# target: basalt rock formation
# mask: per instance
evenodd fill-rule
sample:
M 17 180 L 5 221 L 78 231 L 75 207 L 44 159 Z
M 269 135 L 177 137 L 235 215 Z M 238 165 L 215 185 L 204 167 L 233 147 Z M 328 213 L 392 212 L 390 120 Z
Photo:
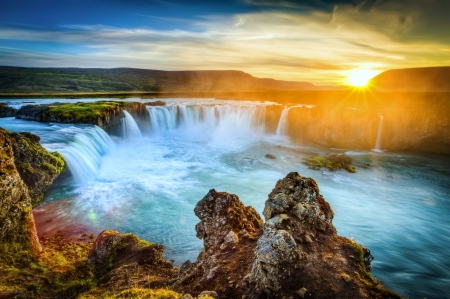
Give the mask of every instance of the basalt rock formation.
M 141 240 L 133 234 L 122 234 L 115 231 L 106 230 L 102 232 L 96 239 L 93 246 L 88 255 L 89 260 L 93 267 L 94 276 L 98 279 L 102 288 L 113 289 L 121 289 L 129 287 L 135 287 L 158 288 L 165 287 L 174 281 L 177 272 L 171 263 L 167 262 L 163 257 L 164 246 L 157 244 L 151 244 L 145 241 Z
M 63 170 L 65 165 L 62 155 L 57 152 L 50 153 L 41 146 L 39 136 L 26 132 L 18 134 L 19 133 L 6 133 L 11 140 L 14 153 L 14 161 L 17 170 L 21 178 L 27 187 L 31 200 L 32 208 L 36 207 L 42 200 L 46 191 L 53 183 Z
M 125 110 L 135 117 L 142 118 L 148 122 L 149 114 L 146 108 L 142 103 L 138 102 L 106 101 L 98 101 L 95 102 L 60 103 L 37 105 L 28 105 L 22 106 L 16 114 L 16 118 L 41 122 L 73 123 L 76 124 L 91 124 L 96 125 L 108 131 L 114 131 L 121 125 L 121 121 L 124 117 L 123 111 Z
M 11 133 L 3 129 L 0 129 L 0 245 L 5 246 L 8 244 L 20 244 L 23 250 L 31 250 L 35 252 L 41 251 L 32 214 L 32 202 L 26 185 L 22 179 L 18 171 L 15 163 L 14 148 L 14 142 L 10 137 Z M 0 250 L 8 250 L 7 247 L 1 247 Z
M 5 117 L 14 117 L 16 114 L 18 110 L 14 108 L 8 106 L 4 104 L 0 104 L 0 118 Z
M 189 261 L 181 267 L 180 278 L 174 286 L 176 290 L 196 295 L 205 290 L 215 290 L 223 298 L 238 298 L 243 294 L 243 276 L 250 271 L 254 258 L 253 252 L 256 246 L 256 242 L 261 232 L 262 221 L 259 215 L 252 207 L 244 206 L 236 195 L 216 191 L 212 189 L 195 207 L 195 213 L 201 220 L 196 226 L 197 237 L 204 240 L 204 250 L 200 253 L 196 262 L 191 265 Z
M 200 253 L 197 262 L 183 264 L 180 273 L 180 278 L 173 286 L 176 290 L 198 295 L 202 290 L 212 289 L 216 291 L 220 298 L 399 298 L 401 297 L 383 288 L 381 284 L 370 275 L 370 262 L 373 258 L 369 250 L 351 240 L 338 236 L 332 222 L 334 213 L 320 193 L 316 182 L 312 179 L 303 177 L 296 173 L 290 173 L 283 179 L 278 181 L 266 202 L 263 214 L 266 220 L 264 225 L 253 208 L 244 206 L 236 195 L 211 190 L 196 206 L 195 212 L 201 221 L 196 227 L 198 237 L 204 239 L 205 251 Z

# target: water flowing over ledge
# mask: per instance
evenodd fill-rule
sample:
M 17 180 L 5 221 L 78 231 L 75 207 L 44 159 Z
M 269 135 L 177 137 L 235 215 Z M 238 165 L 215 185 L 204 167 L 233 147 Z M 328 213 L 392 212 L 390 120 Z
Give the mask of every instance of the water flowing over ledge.
M 83 132 L 79 133 L 75 135 L 73 140 L 65 147 L 59 150 L 62 154 L 75 181 L 80 184 L 89 182 L 95 178 L 100 168 L 102 162 L 102 158 L 113 145 L 113 142 L 107 133 L 99 127 L 95 126 Z

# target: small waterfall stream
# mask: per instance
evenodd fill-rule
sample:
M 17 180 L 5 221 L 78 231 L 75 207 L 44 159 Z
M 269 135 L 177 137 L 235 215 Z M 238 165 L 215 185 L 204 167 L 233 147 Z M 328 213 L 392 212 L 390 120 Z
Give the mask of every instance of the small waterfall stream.
M 276 133 L 277 136 L 286 136 L 288 132 L 288 113 L 291 107 L 285 107 L 281 114 L 277 128 Z
M 381 147 L 381 142 L 383 126 L 384 116 L 380 114 L 379 117 L 379 124 L 377 134 L 376 145 L 374 149 L 374 151 L 378 152 L 382 152 Z
M 131 115 L 131 114 L 124 110 L 125 117 L 124 121 L 125 133 L 127 138 L 137 138 L 142 137 L 142 134 L 136 122 L 132 116 Z
M 59 150 L 62 155 L 63 155 L 69 169 L 73 176 L 76 183 L 81 184 L 89 182 L 96 177 L 102 162 L 102 157 L 109 149 L 113 144 L 111 139 L 107 133 L 99 127 L 96 126 L 86 131 L 76 134 L 71 142 L 69 142 L 67 146 Z

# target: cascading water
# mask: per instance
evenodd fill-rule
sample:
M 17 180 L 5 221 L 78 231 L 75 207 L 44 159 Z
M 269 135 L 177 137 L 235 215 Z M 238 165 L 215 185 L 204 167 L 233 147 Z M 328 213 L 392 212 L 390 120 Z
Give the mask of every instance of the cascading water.
M 204 134 L 218 136 L 222 134 L 232 134 L 235 136 L 262 134 L 265 132 L 265 123 L 266 107 L 262 106 L 247 106 L 225 105 L 206 106 L 194 105 L 190 106 L 184 105 L 174 105 L 166 107 L 155 107 L 151 106 L 147 107 L 150 115 L 150 130 L 152 133 L 161 134 L 168 131 L 179 129 L 189 134 L 194 134 L 197 132 Z
M 81 184 L 86 183 L 94 179 L 97 175 L 101 165 L 102 157 L 109 149 L 113 144 L 111 139 L 107 133 L 100 128 L 95 126 L 89 130 L 76 134 L 71 142 L 65 147 L 60 149 L 59 151 L 63 156 L 69 169 L 73 176 L 76 183 Z
M 376 145 L 374 151 L 378 152 L 382 152 L 381 147 L 381 142 L 383 126 L 384 116 L 380 114 L 379 117 L 379 124 L 377 134 Z
M 281 114 L 277 128 L 276 133 L 277 136 L 285 136 L 287 135 L 288 125 L 288 115 L 289 109 L 292 107 L 285 107 Z
M 127 138 L 137 138 L 142 137 L 142 134 L 136 122 L 132 116 L 125 110 L 123 111 L 125 116 L 124 121 L 125 133 Z

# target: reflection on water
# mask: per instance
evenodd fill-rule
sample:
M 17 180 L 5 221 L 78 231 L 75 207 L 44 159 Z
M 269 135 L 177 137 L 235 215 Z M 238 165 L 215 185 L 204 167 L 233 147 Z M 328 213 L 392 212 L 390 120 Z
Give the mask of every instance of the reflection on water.
M 447 247 L 450 242 L 450 158 L 441 156 L 412 154 L 364 152 L 347 152 L 353 159 L 358 171 L 355 175 L 341 171 L 314 171 L 301 164 L 301 159 L 313 152 L 327 153 L 339 151 L 293 145 L 287 139 L 265 134 L 261 129 L 259 110 L 246 104 L 228 102 L 229 107 L 205 109 L 206 113 L 195 115 L 188 128 L 180 124 L 169 126 L 174 120 L 161 108 L 148 109 L 154 116 L 149 125 L 160 127 L 139 138 L 116 140 L 102 156 L 95 177 L 80 185 L 71 178 L 59 181 L 47 194 L 44 202 L 39 209 L 46 210 L 60 227 L 82 225 L 97 233 L 106 228 L 135 233 L 142 238 L 166 245 L 166 256 L 175 259 L 178 265 L 187 259 L 195 260 L 203 244 L 195 236 L 195 225 L 198 221 L 193 212 L 194 206 L 211 188 L 237 194 L 246 205 L 252 205 L 261 214 L 268 194 L 278 180 L 292 170 L 316 180 L 323 195 L 335 212 L 334 224 L 340 235 L 353 238 L 362 245 L 369 247 L 375 257 L 372 273 L 385 282 L 386 286 L 410 298 L 445 298 L 450 281 L 450 264 Z M 0 119 L 0 126 L 16 131 L 31 131 L 40 135 L 45 146 L 50 149 L 64 151 L 77 134 L 84 134 L 93 128 L 86 126 L 52 125 L 8 119 Z M 194 111 L 202 111 L 186 101 L 182 104 Z M 266 153 L 276 155 L 274 160 L 265 158 Z M 222 115 L 214 111 L 230 111 Z M 245 114 L 248 119 L 238 118 Z

